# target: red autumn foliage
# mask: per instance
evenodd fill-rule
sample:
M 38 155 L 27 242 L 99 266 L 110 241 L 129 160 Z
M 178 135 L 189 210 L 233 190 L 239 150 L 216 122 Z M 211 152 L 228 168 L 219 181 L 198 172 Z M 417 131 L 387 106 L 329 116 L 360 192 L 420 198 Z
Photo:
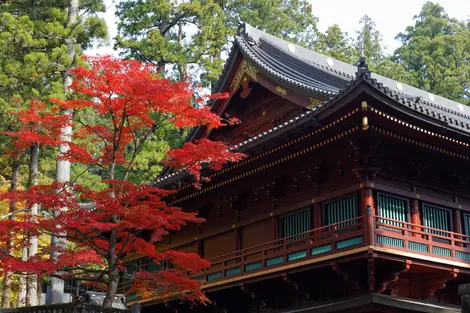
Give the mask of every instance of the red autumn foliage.
M 52 106 L 33 101 L 29 109 L 17 115 L 23 124 L 18 132 L 7 134 L 14 138 L 17 150 L 25 149 L 34 143 L 55 147 L 66 142 L 60 142 L 60 128 L 72 123 L 74 128 L 73 142 L 69 144 L 68 152 L 58 157 L 73 162 L 99 167 L 107 187 L 102 190 L 92 190 L 73 182 L 66 184 L 37 185 L 27 190 L 0 194 L 0 200 L 14 200 L 28 207 L 37 203 L 44 214 L 35 217 L 26 215 L 20 220 L 0 220 L 0 243 L 14 242 L 18 250 L 29 242 L 15 239 L 54 234 L 62 241 L 66 240 L 72 244 L 40 249 L 35 257 L 23 261 L 12 255 L 8 255 L 0 244 L 0 267 L 18 273 L 31 273 L 76 279 L 95 284 L 101 284 L 107 292 L 106 300 L 112 300 L 127 257 L 137 255 L 157 264 L 165 265 L 157 273 L 140 269 L 135 275 L 134 291 L 143 296 L 157 295 L 163 299 L 178 298 L 195 301 L 207 301 L 199 287 L 199 283 L 191 279 L 192 275 L 201 272 L 209 263 L 195 254 L 172 251 L 159 252 L 154 246 L 171 232 L 175 232 L 188 223 L 201 223 L 195 212 L 185 212 L 180 208 L 167 205 L 164 200 L 171 192 L 146 185 L 136 185 L 125 180 L 116 179 L 115 168 L 120 165 L 125 171 L 129 171 L 144 142 L 157 130 L 161 122 L 171 123 L 177 128 L 199 126 L 215 128 L 228 124 L 206 108 L 195 108 L 191 103 L 194 97 L 192 90 L 183 82 L 174 83 L 158 77 L 154 67 L 131 60 L 122 60 L 107 56 L 87 59 L 91 68 L 79 67 L 71 70 L 73 99 L 65 101 L 51 98 Z M 231 152 L 225 144 L 204 139 L 196 143 L 187 143 L 181 148 L 169 152 L 167 164 L 190 172 L 198 180 L 202 179 L 200 172 L 204 163 L 214 169 L 219 169 L 226 163 L 240 160 L 244 155 Z M 63 109 L 73 109 L 73 119 L 57 114 Z M 59 253 L 55 260 L 48 257 L 53 250 Z M 213 97 L 227 97 L 222 94 Z
M 168 158 L 165 162 L 166 165 L 176 168 L 181 168 L 186 169 L 199 180 L 200 178 L 200 172 L 204 163 L 208 163 L 209 167 L 215 170 L 220 170 L 227 161 L 231 161 L 233 162 L 238 161 L 243 158 L 243 154 L 230 152 L 225 144 L 220 142 L 213 142 L 207 139 L 203 139 L 196 143 L 188 142 L 183 145 L 183 147 L 168 152 Z

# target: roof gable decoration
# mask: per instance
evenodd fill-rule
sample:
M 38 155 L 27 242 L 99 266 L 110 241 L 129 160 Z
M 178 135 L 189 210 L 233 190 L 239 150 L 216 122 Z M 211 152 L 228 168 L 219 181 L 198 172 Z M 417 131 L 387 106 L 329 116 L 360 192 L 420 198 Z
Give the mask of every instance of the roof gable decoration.
M 244 58 L 241 62 L 239 67 L 230 85 L 229 90 L 232 94 L 237 90 L 240 85 L 241 82 L 243 86 L 246 82 L 247 84 L 247 79 L 246 75 L 254 81 L 257 82 L 257 75 L 259 72 L 258 68 L 253 64 L 245 59 Z M 246 89 L 245 85 L 243 88 Z M 243 82 L 242 80 L 243 77 Z

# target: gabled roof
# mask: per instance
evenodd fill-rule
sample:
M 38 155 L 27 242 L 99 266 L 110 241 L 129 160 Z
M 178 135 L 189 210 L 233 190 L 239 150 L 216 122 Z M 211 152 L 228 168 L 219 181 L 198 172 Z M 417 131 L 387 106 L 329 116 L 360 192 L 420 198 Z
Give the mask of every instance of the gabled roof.
M 235 39 L 235 44 L 240 50 L 243 56 L 251 61 L 265 73 L 273 78 L 304 90 L 319 91 L 325 94 L 335 95 L 349 83 L 356 78 L 357 67 L 329 57 L 273 36 L 252 27 L 244 23 Z M 416 104 L 418 112 L 429 116 L 446 123 L 451 127 L 470 133 L 470 108 L 462 104 L 411 86 L 407 85 L 386 77 L 372 73 L 371 78 L 382 88 L 388 88 L 388 92 L 394 96 Z
M 235 61 L 240 55 L 252 62 L 263 74 L 274 80 L 298 90 L 315 96 L 319 95 L 330 98 L 321 104 L 291 120 L 254 136 L 232 147 L 233 151 L 246 151 L 249 147 L 267 139 L 278 135 L 289 129 L 295 128 L 313 123 L 317 114 L 335 103 L 352 89 L 362 83 L 371 86 L 375 89 L 401 105 L 410 112 L 415 112 L 417 117 L 425 117 L 437 124 L 466 135 L 470 135 L 470 107 L 462 104 L 374 73 L 358 76 L 357 67 L 329 57 L 273 36 L 244 23 L 239 29 L 238 34 L 235 38 L 231 53 L 215 91 L 223 92 L 226 87 L 230 75 L 234 69 Z M 169 173 L 168 169 L 154 182 L 158 185 L 177 180 L 185 176 L 182 172 Z M 197 138 L 198 128 L 194 128 L 186 140 L 193 140 Z

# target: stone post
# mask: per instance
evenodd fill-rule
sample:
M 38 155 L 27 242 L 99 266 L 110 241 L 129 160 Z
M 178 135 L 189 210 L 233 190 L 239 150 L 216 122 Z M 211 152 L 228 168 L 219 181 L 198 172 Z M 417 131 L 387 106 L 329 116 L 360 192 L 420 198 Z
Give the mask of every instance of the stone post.
M 140 313 L 141 311 L 141 307 L 140 303 L 136 302 L 132 304 L 131 309 L 131 313 Z
M 458 286 L 458 294 L 461 298 L 461 312 L 464 313 L 470 313 L 470 283 L 466 284 L 463 284 Z

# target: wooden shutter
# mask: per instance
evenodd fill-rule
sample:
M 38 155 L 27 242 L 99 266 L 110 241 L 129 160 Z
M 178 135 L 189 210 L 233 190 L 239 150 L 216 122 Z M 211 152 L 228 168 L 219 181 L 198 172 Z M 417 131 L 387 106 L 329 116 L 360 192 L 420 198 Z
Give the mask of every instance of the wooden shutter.
M 380 193 L 377 194 L 377 199 L 378 215 L 382 217 L 399 221 L 406 222 L 407 220 L 408 200 L 401 198 Z M 401 226 L 401 223 L 391 221 L 387 220 L 383 220 L 380 222 L 396 226 Z
M 324 225 L 328 225 L 333 224 L 352 219 L 358 217 L 358 212 L 357 197 L 355 194 L 349 196 L 332 201 L 324 204 L 323 211 L 324 215 Z M 344 227 L 353 224 L 353 222 L 347 224 L 349 225 L 343 224 L 339 225 L 338 228 Z
M 449 231 L 453 231 L 452 218 L 452 212 L 450 209 L 439 207 L 430 204 L 422 203 L 422 213 L 423 225 L 429 227 L 442 230 Z M 434 234 L 442 236 L 447 236 L 447 233 L 436 231 L 438 230 L 433 230 L 425 229 L 425 231 Z
M 280 233 L 282 238 L 288 237 L 303 233 L 309 231 L 311 228 L 311 217 L 310 208 L 309 208 L 293 213 L 280 216 Z M 303 238 L 307 236 L 305 233 L 304 235 L 291 238 L 289 241 L 297 240 Z

